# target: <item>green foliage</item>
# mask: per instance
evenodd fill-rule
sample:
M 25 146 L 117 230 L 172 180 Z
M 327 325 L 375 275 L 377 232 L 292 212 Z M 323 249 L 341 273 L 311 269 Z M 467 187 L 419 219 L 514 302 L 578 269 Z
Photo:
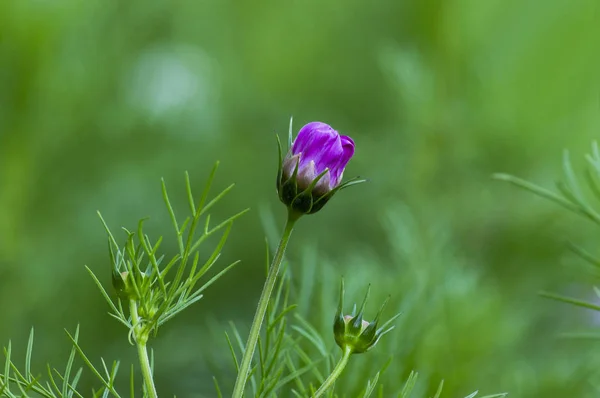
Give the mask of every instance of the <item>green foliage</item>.
M 164 257 L 158 255 L 162 237 L 154 244 L 143 231 L 143 220 L 139 222 L 137 236 L 125 229 L 127 236 L 125 245 L 121 248 L 103 220 L 109 239 L 109 248 L 114 286 L 118 295 L 116 304 L 94 273 L 88 270 L 112 311 L 110 315 L 128 328 L 130 344 L 137 346 L 144 383 L 143 397 L 157 397 L 153 379 L 154 369 L 153 354 L 148 358 L 146 344 L 151 333 L 156 334 L 158 327 L 200 299 L 200 293 L 234 265 L 228 266 L 195 291 L 195 285 L 217 260 L 227 237 L 233 221 L 243 213 L 239 213 L 210 229 L 208 214 L 201 238 L 194 239 L 194 234 L 201 216 L 228 192 L 228 187 L 207 204 L 208 193 L 216 170 L 216 165 L 198 204 L 194 201 L 190 182 L 186 174 L 186 189 L 191 215 L 179 226 L 163 182 L 163 197 L 174 226 L 180 251 L 165 266 L 161 266 Z M 333 331 L 320 331 L 295 310 L 292 273 L 284 271 L 268 303 L 263 334 L 258 341 L 258 352 L 251 366 L 249 378 L 252 395 L 257 398 L 293 396 L 297 397 L 318 396 L 324 391 L 329 398 L 339 398 L 339 388 L 316 389 L 328 380 L 336 381 L 327 377 L 331 372 L 337 379 L 343 368 L 334 371 L 335 354 L 331 352 L 326 336 Z M 48 381 L 44 384 L 30 371 L 33 346 L 33 328 L 28 341 L 25 364 L 25 371 L 21 372 L 12 360 L 11 343 L 5 351 L 5 368 L 0 377 L 0 396 L 16 397 L 10 388 L 12 383 L 25 398 L 32 393 L 45 397 L 84 397 L 76 388 L 84 370 L 80 367 L 71 377 L 76 354 L 102 386 L 93 390 L 93 397 L 122 397 L 117 390 L 117 379 L 120 362 L 116 359 L 109 368 L 102 357 L 101 368 L 96 367 L 85 353 L 79 342 L 79 327 L 74 334 L 67 332 L 72 348 L 64 373 L 48 367 Z M 355 377 L 353 387 L 341 383 L 342 389 L 357 396 L 368 397 L 375 393 L 382 397 L 391 393 L 403 398 L 412 397 L 417 375 L 412 371 L 400 389 L 391 384 L 386 390 L 380 380 L 382 375 L 393 362 L 389 360 L 380 364 L 380 370 L 374 373 L 371 378 Z M 231 322 L 231 334 L 224 333 L 235 368 L 239 371 L 239 356 L 245 349 L 240 330 Z M 198 269 L 200 244 L 215 232 L 226 228 L 216 247 L 202 266 Z M 358 311 L 354 307 L 353 314 L 361 326 L 370 288 Z M 136 395 L 135 377 L 132 367 L 129 384 L 129 392 L 132 398 Z M 334 318 L 338 319 L 343 309 L 344 286 L 342 281 L 338 311 Z M 390 323 L 397 315 L 380 327 L 381 336 L 392 330 Z M 129 301 L 129 316 L 125 313 L 122 298 Z M 215 377 L 216 395 L 222 396 L 220 385 Z M 443 383 L 439 384 L 435 397 L 441 397 Z M 187 261 L 193 258 L 190 270 L 186 273 Z M 167 279 L 170 269 L 175 269 L 175 276 Z M 373 322 L 376 326 L 384 304 Z M 267 269 L 270 264 L 267 245 Z M 475 391 L 468 398 L 477 396 Z M 319 311 L 327 312 L 325 306 Z
M 159 327 L 187 307 L 201 299 L 203 291 L 237 264 L 238 262 L 230 264 L 200 287 L 196 288 L 196 284 L 208 272 L 218 259 L 231 229 L 234 220 L 247 211 L 237 213 L 211 228 L 209 210 L 234 187 L 231 185 L 206 204 L 208 196 L 217 167 L 216 163 L 211 173 L 207 184 L 196 206 L 188 176 L 186 173 L 186 191 L 191 215 L 179 223 L 169 199 L 164 181 L 162 185 L 163 197 L 175 230 L 179 252 L 161 270 L 160 265 L 165 257 L 156 255 L 162 242 L 162 236 L 154 244 L 143 231 L 143 219 L 138 224 L 137 235 L 125 229 L 127 236 L 126 244 L 121 248 L 103 219 L 102 220 L 109 237 L 109 248 L 112 266 L 113 278 L 117 278 L 124 273 L 128 274 L 125 281 L 128 290 L 126 294 L 140 303 L 139 307 L 140 315 L 144 320 L 144 328 L 147 333 L 157 333 Z M 88 269 L 112 310 L 111 315 L 131 330 L 132 326 L 124 312 L 120 297 L 115 305 L 98 280 L 89 268 Z M 213 235 L 224 228 L 221 239 L 208 258 L 200 265 L 200 245 Z M 200 237 L 194 237 L 201 218 L 206 215 L 205 222 Z M 169 281 L 170 272 L 174 272 L 175 276 Z M 191 267 L 187 266 L 191 260 Z
M 337 305 L 331 287 L 336 285 L 333 275 L 327 273 L 331 267 L 322 267 L 317 271 L 317 262 L 311 261 L 296 267 L 287 264 L 270 303 L 265 330 L 260 339 L 258 354 L 253 363 L 249 384 L 249 393 L 255 397 L 275 396 L 280 397 L 311 397 L 332 370 L 340 354 L 334 340 L 332 319 Z M 329 398 L 347 396 L 367 397 L 372 396 L 380 397 L 395 396 L 406 398 L 453 396 L 450 394 L 442 394 L 443 383 L 431 384 L 436 388 L 429 393 L 427 376 L 424 383 L 417 384 L 417 372 L 411 371 L 404 377 L 405 364 L 409 358 L 388 345 L 385 341 L 381 345 L 355 359 L 362 362 L 363 366 L 350 366 L 335 387 L 326 394 Z M 230 332 L 225 333 L 228 349 L 236 370 L 244 348 L 243 333 L 235 324 L 230 324 Z M 364 272 L 369 272 L 350 264 L 347 269 L 353 270 L 351 290 L 355 293 L 362 288 L 358 282 L 364 279 Z M 383 289 L 373 289 L 375 297 L 390 299 L 384 296 Z M 270 232 L 269 218 L 264 216 L 265 229 Z M 484 396 L 488 398 L 505 397 L 505 393 Z M 390 298 L 397 307 L 399 296 Z M 365 369 L 374 369 L 369 376 L 365 376 Z M 403 343 L 393 338 L 391 346 Z M 304 303 L 308 299 L 308 305 L 289 304 L 295 302 Z M 389 351 L 398 353 L 395 357 L 390 357 Z M 479 396 L 477 391 L 467 396 L 472 397 Z M 418 322 L 414 322 L 412 326 L 419 330 Z M 412 308 L 404 307 L 410 315 Z M 219 392 L 223 383 L 217 383 Z M 323 320 L 319 325 L 312 324 L 310 320 L 318 323 Z M 404 225 L 398 222 L 393 228 Z M 363 359 L 371 359 L 366 365 Z M 407 279 L 406 284 L 415 282 Z M 267 254 L 267 266 L 270 261 Z M 365 260 L 357 259 L 358 263 Z
M 98 392 L 94 392 L 94 397 L 106 397 L 110 392 L 116 397 L 120 397 L 114 388 L 115 380 L 119 365 L 118 361 L 113 362 L 110 372 L 102 358 L 102 363 L 105 377 L 98 371 L 85 355 L 78 344 L 79 328 L 77 328 L 73 336 L 66 332 L 73 345 L 65 369 L 63 373 L 47 364 L 47 382 L 43 383 L 40 376 L 35 376 L 31 369 L 31 361 L 33 348 L 34 332 L 32 328 L 28 341 L 24 371 L 20 371 L 11 358 L 11 343 L 4 349 L 5 363 L 4 371 L 0 376 L 0 396 L 12 398 L 17 396 L 28 397 L 34 394 L 41 397 L 52 398 L 61 398 L 84 397 L 76 390 L 84 368 L 78 368 L 71 379 L 76 352 L 78 353 L 86 364 L 98 378 L 102 382 L 103 386 Z M 19 395 L 15 395 L 11 390 L 11 382 L 19 391 Z M 133 385 L 133 375 L 131 381 Z
M 279 397 L 306 397 L 313 396 L 318 386 L 323 383 L 335 364 L 338 349 L 329 345 L 331 330 L 320 332 L 299 314 L 295 313 L 297 305 L 288 303 L 294 298 L 291 292 L 291 273 L 284 269 L 283 275 L 280 279 L 275 294 L 271 297 L 265 332 L 259 341 L 259 353 L 253 364 L 250 379 L 251 396 L 258 398 L 274 396 Z M 329 391 L 327 397 L 334 398 L 348 395 L 366 398 L 372 396 L 377 397 L 398 396 L 399 398 L 426 397 L 423 393 L 413 391 L 417 382 L 418 373 L 411 371 L 406 381 L 401 384 L 393 383 L 386 388 L 378 382 L 384 372 L 394 372 L 389 367 L 394 367 L 394 361 L 390 358 L 379 365 L 380 369 L 370 379 L 366 379 L 363 372 L 358 369 L 352 377 L 356 382 L 356 391 L 343 386 L 339 389 L 345 391 L 341 395 L 333 389 Z M 236 369 L 238 369 L 238 357 L 245 347 L 239 330 L 232 322 L 231 333 L 224 333 Z M 442 397 L 443 380 L 435 392 L 434 398 Z M 505 398 L 506 393 L 484 396 L 480 398 Z M 478 396 L 477 391 L 464 398 L 471 398 Z M 221 394 L 219 385 L 216 381 L 217 393 Z M 292 321 L 291 327 L 287 326 Z
M 199 201 L 195 202 L 187 172 L 185 181 L 190 215 L 180 224 L 171 205 L 164 180 L 162 184 L 163 198 L 176 232 L 176 240 L 180 251 L 166 265 L 161 266 L 165 255 L 158 255 L 162 236 L 154 244 L 143 231 L 144 219 L 138 223 L 137 234 L 123 228 L 127 236 L 124 246 L 119 245 L 104 220 L 100 216 L 109 238 L 109 250 L 114 287 L 118 295 L 115 303 L 96 275 L 86 267 L 111 310 L 108 314 L 128 328 L 129 342 L 138 346 L 143 376 L 146 382 L 153 372 L 153 359 L 147 358 L 146 343 L 151 333 L 156 335 L 158 328 L 179 313 L 202 298 L 201 293 L 239 262 L 234 262 L 219 272 L 199 287 L 195 287 L 218 260 L 234 221 L 247 211 L 242 211 L 211 227 L 208 211 L 232 189 L 232 184 L 208 202 L 209 193 L 217 168 L 218 162 L 213 168 Z M 71 373 L 76 353 L 102 385 L 101 389 L 94 391 L 94 397 L 122 397 L 116 390 L 116 380 L 120 362 L 115 360 L 109 369 L 101 357 L 102 369 L 95 367 L 78 343 L 79 326 L 74 335 L 66 333 L 73 346 L 64 373 L 48 367 L 49 382 L 43 385 L 31 371 L 31 361 L 33 345 L 33 328 L 28 341 L 24 372 L 20 372 L 11 359 L 11 342 L 4 352 L 6 358 L 4 371 L 0 376 L 0 396 L 15 397 L 11 390 L 11 381 L 18 388 L 22 396 L 27 397 L 31 391 L 45 397 L 84 397 L 75 389 L 84 369 L 79 368 L 71 380 Z M 222 230 L 222 235 L 216 246 L 206 260 L 200 265 L 200 247 L 209 237 Z M 130 397 L 136 396 L 133 367 L 130 378 Z M 199 237 L 195 236 L 200 220 L 205 215 L 204 226 Z M 152 381 L 144 389 L 144 396 L 153 396 L 150 392 Z M 129 302 L 129 315 L 125 313 L 122 298 Z M 148 374 L 144 370 L 144 366 L 148 366 Z
M 555 193 L 544 188 L 513 176 L 504 174 L 496 174 L 495 178 L 499 180 L 506 181 L 542 197 L 552 201 L 568 210 L 580 215 L 599 225 L 600 225 L 600 212 L 594 208 L 590 201 L 589 195 L 583 190 L 578 178 L 573 168 L 568 151 L 564 151 L 563 166 L 564 180 L 559 180 L 556 184 L 559 193 Z M 600 200 L 600 152 L 597 142 L 594 142 L 592 146 L 592 153 L 586 156 L 587 166 L 584 174 L 586 186 L 593 195 L 594 200 Z
M 495 178 L 510 183 L 551 201 L 574 213 L 587 219 L 600 227 L 600 212 L 597 208 L 600 201 L 600 151 L 598 143 L 593 141 L 591 154 L 586 155 L 586 166 L 583 174 L 585 183 L 582 187 L 581 182 L 573 168 L 568 151 L 564 151 L 563 162 L 563 170 L 564 178 L 556 182 L 557 194 L 540 186 L 510 175 L 496 173 Z M 600 311 L 600 304 L 548 292 L 540 292 L 541 296 L 595 311 Z M 570 247 L 572 251 L 591 266 L 596 276 L 600 271 L 600 257 L 596 257 L 587 250 L 571 242 Z M 594 287 L 594 294 L 600 299 L 600 289 Z

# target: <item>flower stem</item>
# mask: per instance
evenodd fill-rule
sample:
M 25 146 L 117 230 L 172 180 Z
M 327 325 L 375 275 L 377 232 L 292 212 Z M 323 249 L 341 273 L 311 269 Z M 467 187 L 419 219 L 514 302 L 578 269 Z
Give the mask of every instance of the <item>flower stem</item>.
M 263 288 L 249 334 L 236 380 L 232 397 L 235 398 L 242 398 L 251 366 L 252 358 L 255 351 L 261 328 L 267 309 L 272 291 L 276 282 L 281 263 L 295 223 L 299 217 L 296 213 L 290 210 L 288 216 L 280 242 L 269 269 L 266 281 Z
M 138 313 L 137 301 L 132 299 L 130 302 L 130 312 L 132 320 L 133 333 L 138 352 L 142 374 L 147 393 L 150 398 L 157 398 L 157 393 L 155 388 L 146 345 L 148 337 L 148 333 L 144 331 Z
M 332 372 L 321 386 L 316 392 L 313 396 L 313 398 L 317 398 L 323 395 L 335 382 L 339 377 L 348 363 L 349 359 L 352 354 L 352 348 L 346 347 L 344 350 L 342 357 L 335 367 Z

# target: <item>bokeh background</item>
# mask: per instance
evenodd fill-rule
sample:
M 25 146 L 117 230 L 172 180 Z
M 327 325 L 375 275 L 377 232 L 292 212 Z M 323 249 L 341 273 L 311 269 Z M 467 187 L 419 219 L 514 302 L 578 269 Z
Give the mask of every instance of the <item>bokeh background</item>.
M 160 178 L 164 176 L 176 208 L 185 213 L 184 170 L 189 170 L 195 190 L 200 191 L 215 160 L 220 160 L 215 189 L 236 182 L 236 188 L 212 213 L 219 220 L 249 206 L 252 211 L 237 222 L 217 268 L 239 258 L 243 263 L 207 291 L 206 298 L 164 327 L 154 342 L 159 393 L 184 397 L 215 397 L 211 376 L 219 375 L 223 390 L 231 390 L 234 372 L 223 332 L 233 320 L 245 335 L 264 279 L 264 237 L 282 226 L 284 212 L 275 195 L 276 150 L 274 134 L 285 137 L 292 114 L 296 130 L 307 121 L 322 120 L 354 138 L 358 149 L 345 174 L 369 177 L 370 183 L 342 192 L 319 214 L 301 221 L 288 252 L 290 269 L 298 271 L 299 311 L 318 327 L 334 353 L 334 342 L 328 334 L 340 275 L 347 279 L 349 300 L 360 300 L 368 282 L 374 290 L 373 312 L 386 294 L 403 314 L 396 329 L 371 353 L 356 358 L 350 369 L 371 377 L 392 353 L 396 358 L 386 375 L 386 384 L 399 386 L 412 368 L 420 372 L 419 390 L 430 395 L 443 377 L 446 397 L 462 397 L 477 389 L 485 393 L 509 391 L 513 397 L 597 397 L 599 393 L 597 340 L 563 339 L 561 333 L 599 327 L 596 314 L 538 297 L 538 290 L 551 290 L 593 300 L 593 278 L 578 271 L 578 261 L 565 246 L 567 238 L 594 250 L 598 232 L 591 224 L 525 192 L 490 178 L 494 172 L 509 172 L 550 187 L 560 175 L 562 150 L 568 147 L 579 171 L 590 142 L 600 134 L 600 6 L 596 0 L 476 0 L 374 1 L 338 0 L 234 1 L 72 0 L 52 1 L 3 0 L 0 9 L 0 342 L 12 339 L 14 356 L 24 354 L 30 327 L 35 327 L 34 365 L 42 374 L 47 361 L 62 367 L 71 348 L 63 330 L 81 325 L 81 343 L 90 358 L 122 359 L 126 370 L 136 359 L 125 330 L 107 315 L 107 307 L 83 266 L 88 265 L 104 283 L 110 283 L 107 242 L 95 210 L 100 210 L 113 230 L 135 226 L 138 219 L 149 215 L 148 234 L 165 236 L 165 254 L 175 253 L 174 239 L 160 193 Z

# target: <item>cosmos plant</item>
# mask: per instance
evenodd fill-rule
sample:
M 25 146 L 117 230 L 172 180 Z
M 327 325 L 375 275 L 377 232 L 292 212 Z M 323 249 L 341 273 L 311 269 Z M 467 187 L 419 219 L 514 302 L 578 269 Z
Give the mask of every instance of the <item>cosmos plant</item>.
M 252 325 L 234 388 L 233 397 L 239 398 L 243 396 L 246 380 L 250 371 L 251 363 L 271 294 L 275 285 L 280 266 L 293 229 L 296 222 L 301 216 L 316 213 L 340 190 L 365 180 L 354 179 L 342 184 L 341 181 L 345 167 L 354 154 L 355 146 L 351 137 L 342 136 L 329 125 L 319 122 L 313 122 L 306 125 L 300 130 L 296 139 L 292 142 L 292 127 L 290 122 L 289 149 L 283 161 L 281 157 L 281 145 L 279 145 L 279 169 L 277 175 L 277 188 L 280 200 L 287 208 L 287 220 L 281 240 L 269 270 Z
M 289 396 L 302 397 L 335 396 L 335 384 L 354 355 L 367 355 L 381 344 L 382 337 L 392 331 L 397 314 L 382 322 L 387 299 L 371 321 L 364 320 L 364 315 L 370 288 L 360 306 L 347 315 L 344 309 L 344 282 L 340 288 L 338 308 L 328 309 L 334 314 L 329 336 L 323 337 L 309 322 L 298 315 L 293 316 L 299 323 L 291 328 L 287 327 L 290 317 L 298 305 L 291 302 L 290 273 L 281 272 L 284 255 L 296 223 L 305 216 L 320 212 L 338 192 L 365 181 L 358 178 L 343 180 L 345 169 L 355 154 L 356 145 L 352 138 L 340 134 L 327 123 L 311 122 L 302 127 L 294 140 L 291 120 L 286 153 L 279 142 L 279 159 L 276 180 L 277 195 L 286 208 L 286 220 L 277 249 L 269 265 L 265 282 L 245 344 L 238 329 L 234 326 L 233 333 L 225 333 L 237 375 L 232 394 L 232 398 Z M 106 301 L 112 318 L 124 326 L 128 341 L 137 351 L 142 382 L 136 381 L 133 365 L 130 373 L 127 392 L 119 391 L 123 381 L 118 381 L 120 362 L 115 360 L 109 365 L 102 358 L 99 368 L 87 357 L 79 342 L 79 328 L 66 334 L 73 347 L 66 366 L 60 370 L 49 365 L 45 377 L 32 371 L 33 329 L 27 347 L 24 369 L 20 369 L 13 360 L 10 342 L 5 349 L 5 365 L 0 374 L 0 397 L 90 397 L 79 385 L 84 368 L 88 369 L 100 384 L 91 392 L 94 397 L 158 397 L 153 357 L 149 344 L 168 321 L 201 299 L 209 287 L 239 263 L 235 262 L 221 268 L 214 276 L 208 278 L 209 271 L 218 264 L 220 255 L 235 222 L 246 210 L 216 222 L 210 216 L 211 209 L 232 190 L 233 184 L 210 199 L 210 190 L 217 168 L 218 162 L 210 174 L 205 188 L 197 198 L 194 194 L 187 172 L 184 176 L 189 215 L 183 219 L 177 217 L 164 181 L 162 181 L 162 195 L 176 239 L 177 252 L 169 257 L 161 252 L 162 237 L 153 240 L 144 231 L 144 218 L 132 230 L 123 228 L 124 234 L 115 236 L 99 212 L 100 219 L 107 235 L 112 290 L 106 287 L 90 268 L 86 268 L 91 278 Z M 385 396 L 410 397 L 418 375 L 413 372 L 399 391 L 389 392 Z M 294 333 L 306 338 L 325 354 L 313 361 Z M 381 370 L 365 382 L 360 396 L 369 397 L 376 389 Z M 327 353 L 326 345 L 333 348 L 336 344 L 342 350 L 338 360 Z M 215 377 L 215 395 L 222 398 L 226 389 Z M 205 259 L 207 239 L 218 236 L 217 242 Z M 324 375 L 319 369 L 322 360 L 327 363 L 328 375 Z M 383 386 L 378 386 L 378 396 L 383 396 Z M 76 357 L 84 366 L 75 368 Z M 441 383 L 434 397 L 441 394 Z M 298 267 L 292 262 L 288 267 Z

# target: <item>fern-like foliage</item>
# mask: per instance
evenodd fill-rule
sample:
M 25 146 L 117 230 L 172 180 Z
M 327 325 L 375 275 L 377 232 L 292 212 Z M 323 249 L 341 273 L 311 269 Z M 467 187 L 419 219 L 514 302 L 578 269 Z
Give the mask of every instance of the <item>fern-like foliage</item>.
M 581 177 L 574 169 L 570 157 L 569 152 L 565 150 L 563 157 L 563 178 L 556 182 L 556 192 L 514 176 L 506 174 L 495 174 L 494 178 L 505 181 L 553 202 L 566 209 L 600 226 L 600 149 L 597 142 L 593 142 L 590 154 L 585 155 L 586 165 Z M 540 292 L 542 296 L 584 308 L 600 311 L 600 305 L 584 300 L 544 291 Z M 570 249 L 598 272 L 600 272 L 600 259 L 586 249 L 574 243 L 569 243 Z M 600 289 L 594 287 L 595 294 L 600 298 Z

